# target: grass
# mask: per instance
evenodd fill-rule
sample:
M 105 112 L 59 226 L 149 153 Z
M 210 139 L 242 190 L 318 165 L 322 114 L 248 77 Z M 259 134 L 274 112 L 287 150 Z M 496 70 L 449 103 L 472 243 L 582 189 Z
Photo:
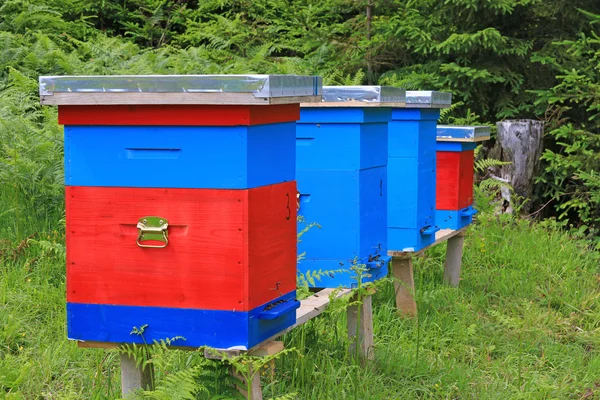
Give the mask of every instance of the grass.
M 408 398 L 439 399 L 600 399 L 600 257 L 556 229 L 523 221 L 491 218 L 484 215 L 466 237 L 461 286 L 457 290 L 442 284 L 444 244 L 432 249 L 415 263 L 416 297 L 420 317 L 409 319 L 396 316 L 392 282 L 382 282 L 373 300 L 376 360 L 365 367 L 358 366 L 348 358 L 343 304 L 332 307 L 331 312 L 285 335 L 286 347 L 298 349 L 275 360 L 262 374 L 265 398 L 295 393 L 290 399 L 385 399 Z M 57 231 L 38 233 L 29 241 L 1 241 L 0 249 L 0 399 L 119 399 L 119 357 L 116 351 L 78 349 L 75 344 L 66 340 L 64 262 L 61 250 L 62 234 L 58 223 Z M 217 362 L 204 360 L 198 352 L 166 351 L 158 347 L 153 355 L 159 391 L 145 394 L 147 398 L 188 398 L 181 382 L 186 373 L 190 393 L 205 387 L 210 392 L 233 393 L 223 384 L 226 371 Z M 209 398 L 200 391 L 196 398 Z

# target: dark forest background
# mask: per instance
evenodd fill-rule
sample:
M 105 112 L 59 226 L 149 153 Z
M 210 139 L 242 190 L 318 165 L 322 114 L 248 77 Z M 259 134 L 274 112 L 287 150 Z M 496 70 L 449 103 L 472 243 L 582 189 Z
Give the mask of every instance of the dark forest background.
M 57 214 L 59 219 L 63 185 L 61 135 L 56 125 L 54 111 L 39 107 L 37 95 L 37 76 L 44 74 L 164 74 L 288 73 L 324 75 L 325 84 L 385 84 L 411 89 L 431 89 L 449 91 L 454 95 L 454 108 L 444 116 L 446 123 L 494 123 L 502 119 L 531 118 L 545 121 L 544 152 L 531 206 L 538 217 L 551 217 L 589 239 L 600 235 L 600 36 L 600 2 L 593 0 L 225 0 L 0 0 L 0 178 L 8 211 L 19 201 L 21 213 L 32 218 Z M 26 227 L 13 226 L 15 231 L 25 231 Z

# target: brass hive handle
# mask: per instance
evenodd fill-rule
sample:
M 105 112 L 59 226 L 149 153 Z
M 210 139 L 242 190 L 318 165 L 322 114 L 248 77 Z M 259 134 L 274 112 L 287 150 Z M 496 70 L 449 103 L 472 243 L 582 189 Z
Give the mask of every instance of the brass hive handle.
M 147 216 L 139 219 L 137 224 L 138 234 L 136 242 L 139 247 L 146 248 L 165 248 L 168 244 L 168 222 L 165 218 L 153 216 Z M 155 245 L 143 244 L 142 241 L 156 241 L 163 242 L 163 245 Z

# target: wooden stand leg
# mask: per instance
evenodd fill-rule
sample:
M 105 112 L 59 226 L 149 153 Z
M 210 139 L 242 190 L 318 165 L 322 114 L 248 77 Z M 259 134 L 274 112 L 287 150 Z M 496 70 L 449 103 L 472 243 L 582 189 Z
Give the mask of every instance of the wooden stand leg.
M 251 391 L 249 394 L 247 391 L 247 382 L 243 375 L 238 372 L 235 367 L 231 367 L 231 371 L 232 375 L 241 381 L 243 385 L 243 387 L 238 386 L 238 390 L 246 399 L 251 400 L 263 400 L 262 394 L 260 378 L 260 371 L 257 371 L 252 378 Z M 253 370 L 249 370 L 249 374 L 252 374 Z
M 412 261 L 411 257 L 394 257 L 392 260 L 392 268 L 394 281 L 396 304 L 398 311 L 400 315 L 412 317 L 417 315 L 417 309 L 414 297 L 414 281 Z
M 374 357 L 373 345 L 374 347 L 373 330 L 372 305 L 372 296 L 368 295 L 363 298 L 362 304 L 350 305 L 347 310 L 347 325 L 349 341 L 349 354 L 351 358 L 356 357 L 358 350 L 358 357 L 363 364 L 365 360 L 372 360 Z
M 123 397 L 139 389 L 152 389 L 152 368 L 149 364 L 145 369 L 143 365 L 137 365 L 133 357 L 130 354 L 120 353 L 121 373 L 121 379 L 122 393 Z
M 453 287 L 458 287 L 460 279 L 460 274 L 463 251 L 464 237 L 462 234 L 453 237 L 448 240 L 445 264 L 444 277 L 444 282 Z

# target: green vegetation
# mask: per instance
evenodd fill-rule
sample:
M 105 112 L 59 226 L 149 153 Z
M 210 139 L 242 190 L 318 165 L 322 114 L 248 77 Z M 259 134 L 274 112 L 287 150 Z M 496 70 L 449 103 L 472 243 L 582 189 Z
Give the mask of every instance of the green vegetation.
M 9 182 L 20 189 L 9 196 L 27 199 L 27 188 L 41 180 L 46 187 L 60 181 L 60 170 L 52 162 L 61 156 L 47 147 L 60 146 L 58 131 L 49 110 L 41 110 L 36 101 L 36 78 L 41 74 L 296 73 L 323 75 L 327 84 L 385 83 L 410 89 L 435 89 L 452 91 L 456 105 L 446 119 L 451 122 L 492 123 L 504 118 L 538 118 L 546 121 L 545 154 L 532 205 L 539 217 L 556 217 L 600 247 L 600 201 L 598 197 L 600 161 L 598 97 L 600 39 L 597 35 L 600 7 L 597 0 L 361 0 L 293 1 L 267 0 L 201 1 L 187 0 L 0 0 L 0 138 L 1 182 Z M 34 206 L 36 212 L 55 212 L 55 196 L 41 208 Z M 45 152 L 41 169 L 35 152 Z M 24 132 L 36 132 L 32 137 L 25 137 Z
M 332 307 L 331 312 L 293 331 L 285 337 L 286 347 L 297 349 L 268 364 L 263 376 L 266 397 L 294 393 L 298 399 L 393 399 L 397 398 L 574 399 L 599 397 L 598 380 L 600 374 L 600 332 L 599 255 L 586 251 L 584 245 L 551 226 L 483 215 L 470 230 L 466 239 L 461 288 L 455 290 L 442 284 L 444 245 L 433 248 L 415 267 L 419 319 L 404 319 L 396 316 L 391 282 L 382 283 L 374 298 L 376 361 L 361 369 L 348 358 L 344 304 Z M 61 242 L 61 233 L 41 232 L 28 242 L 2 242 L 0 272 L 0 398 L 15 399 L 110 399 L 119 398 L 119 354 L 115 351 L 81 349 L 65 339 L 64 272 L 63 253 L 43 245 L 42 241 Z M 167 351 L 160 346 L 151 352 L 156 369 L 157 390 L 145 398 L 162 399 L 209 398 L 207 393 L 235 394 L 227 385 L 227 373 L 219 362 L 204 360 L 201 352 Z M 186 392 L 198 392 L 197 397 L 185 396 Z
M 598 31 L 600 4 L 597 0 L 300 0 L 230 0 L 0 0 L 0 399 L 119 399 L 119 355 L 116 351 L 83 350 L 65 339 L 63 140 L 55 109 L 39 106 L 37 76 L 47 74 L 298 73 L 323 75 L 328 84 L 380 83 L 412 88 L 452 90 L 456 105 L 442 117 L 450 123 L 492 123 L 503 118 L 540 118 L 546 122 L 545 152 L 533 202 L 547 221 L 533 222 L 494 216 L 485 191 L 495 186 L 489 179 L 479 187 L 479 208 L 484 211 L 466 239 L 463 280 L 458 290 L 442 285 L 443 245 L 433 249 L 415 265 L 419 319 L 402 319 L 395 315 L 391 282 L 382 282 L 374 298 L 376 361 L 362 368 L 348 358 L 344 306 L 341 302 L 328 313 L 285 336 L 286 347 L 297 349 L 269 363 L 263 378 L 265 395 L 304 399 L 486 398 L 600 399 L 600 334 L 599 255 L 590 248 L 600 246 L 600 39 Z M 140 397 L 186 399 L 236 395 L 223 364 L 203 359 L 200 353 L 171 351 L 157 345 L 150 357 L 156 368 L 157 390 Z M 304 291 L 314 275 L 301 281 Z

